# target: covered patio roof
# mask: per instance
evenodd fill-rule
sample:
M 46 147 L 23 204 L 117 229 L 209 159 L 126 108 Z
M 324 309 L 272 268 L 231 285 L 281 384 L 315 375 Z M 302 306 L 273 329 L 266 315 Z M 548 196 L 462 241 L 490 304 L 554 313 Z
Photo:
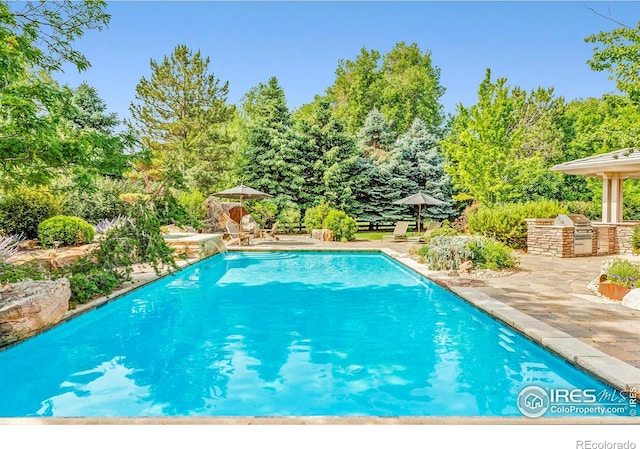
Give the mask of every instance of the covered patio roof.
M 623 207 L 623 179 L 640 179 L 640 150 L 633 148 L 624 149 L 575 160 L 556 165 L 551 168 L 552 171 L 561 171 L 567 174 L 597 177 L 603 180 L 602 217 L 602 223 L 619 223 L 623 221 L 622 211 Z

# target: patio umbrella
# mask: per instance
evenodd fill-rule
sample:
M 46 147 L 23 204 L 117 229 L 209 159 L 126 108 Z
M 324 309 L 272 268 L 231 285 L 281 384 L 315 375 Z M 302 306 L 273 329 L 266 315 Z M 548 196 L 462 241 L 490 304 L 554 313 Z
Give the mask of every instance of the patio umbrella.
M 446 204 L 445 202 L 432 197 L 419 191 L 419 192 L 402 199 L 396 201 L 392 204 L 401 204 L 418 205 L 418 232 L 420 232 L 421 212 L 421 207 L 423 204 L 428 205 L 439 205 Z
M 271 198 L 271 195 L 249 187 L 242 185 L 241 185 L 219 192 L 212 194 L 218 197 L 225 198 L 240 199 L 240 221 L 239 225 L 240 229 L 240 232 L 242 232 L 242 219 L 243 203 L 245 199 L 258 199 Z

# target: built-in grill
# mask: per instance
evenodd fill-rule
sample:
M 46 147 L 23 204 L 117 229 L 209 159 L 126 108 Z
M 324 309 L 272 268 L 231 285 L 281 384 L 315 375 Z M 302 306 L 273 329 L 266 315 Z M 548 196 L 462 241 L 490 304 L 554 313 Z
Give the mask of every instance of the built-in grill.
M 581 214 L 560 214 L 555 220 L 555 226 L 572 226 L 574 229 L 574 255 L 581 255 L 592 254 L 593 247 L 592 240 L 592 236 L 594 229 L 589 218 Z

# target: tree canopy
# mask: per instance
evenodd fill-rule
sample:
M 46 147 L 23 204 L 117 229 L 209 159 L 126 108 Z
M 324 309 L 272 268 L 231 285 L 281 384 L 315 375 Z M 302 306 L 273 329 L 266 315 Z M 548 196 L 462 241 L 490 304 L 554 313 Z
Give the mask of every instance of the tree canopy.
M 615 79 L 617 87 L 620 91 L 629 95 L 636 103 L 640 103 L 640 20 L 635 28 L 625 27 L 618 28 L 608 32 L 600 32 L 586 37 L 585 42 L 596 44 L 593 49 L 593 58 L 587 62 L 593 70 L 610 72 L 610 79 Z
M 151 74 L 149 79 L 142 77 L 136 88 L 136 102 L 132 102 L 130 108 L 132 119 L 129 123 L 131 129 L 140 136 L 144 150 L 149 152 L 150 160 L 137 166 L 138 174 L 149 183 L 155 181 L 167 186 L 180 186 L 187 185 L 207 192 L 220 187 L 219 181 L 225 171 L 231 170 L 230 161 L 226 154 L 230 144 L 226 127 L 232 119 L 233 108 L 226 103 L 228 92 L 228 82 L 223 83 L 209 71 L 210 58 L 202 58 L 199 49 L 195 53 L 184 45 L 178 45 L 170 56 L 165 56 L 161 62 L 150 60 Z
M 416 43 L 408 45 L 404 42 L 398 42 L 391 51 L 383 56 L 377 51 L 363 48 L 355 60 L 340 60 L 336 72 L 335 83 L 327 89 L 327 96 L 334 105 L 337 116 L 346 121 L 349 132 L 355 133 L 362 127 L 368 114 L 374 109 L 378 109 L 390 123 L 396 133 L 406 132 L 415 118 L 421 118 L 431 133 L 440 134 L 440 128 L 444 120 L 443 110 L 440 100 L 445 90 L 440 84 L 440 69 L 433 65 L 430 51 L 422 52 Z
M 5 189 L 10 189 L 19 184 L 45 184 L 65 170 L 77 175 L 84 171 L 94 169 L 95 158 L 89 157 L 90 146 L 68 120 L 78 112 L 73 104 L 71 91 L 60 87 L 51 77 L 51 73 L 61 70 L 64 63 L 71 64 L 81 71 L 90 66 L 85 56 L 73 47 L 74 41 L 83 35 L 86 30 L 101 29 L 108 23 L 109 15 L 104 12 L 105 2 L 81 2 L 61 1 L 57 2 L 20 3 L 10 4 L 0 1 L 0 163 L 1 167 L 0 182 Z

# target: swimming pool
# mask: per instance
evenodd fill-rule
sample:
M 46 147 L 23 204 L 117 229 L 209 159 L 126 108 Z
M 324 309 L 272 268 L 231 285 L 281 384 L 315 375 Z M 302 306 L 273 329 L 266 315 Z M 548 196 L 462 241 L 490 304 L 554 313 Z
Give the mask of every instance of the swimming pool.
M 450 292 L 378 253 L 276 252 L 235 252 L 211 257 L 0 353 L 0 416 L 523 416 L 518 404 L 523 388 L 535 387 L 545 391 L 580 391 L 589 406 L 612 399 L 601 400 L 599 395 L 619 393 L 532 343 L 511 329 L 480 312 Z M 565 410 L 552 416 L 584 415 L 584 410 Z M 622 407 L 593 415 L 626 415 Z

